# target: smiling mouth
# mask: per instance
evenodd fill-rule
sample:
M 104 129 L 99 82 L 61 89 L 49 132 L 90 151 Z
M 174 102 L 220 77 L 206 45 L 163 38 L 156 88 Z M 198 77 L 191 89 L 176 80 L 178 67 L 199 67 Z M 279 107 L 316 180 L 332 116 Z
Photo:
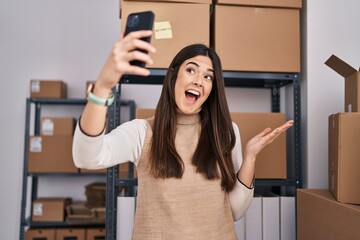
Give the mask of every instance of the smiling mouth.
M 186 99 L 192 102 L 194 102 L 198 100 L 200 96 L 200 92 L 196 91 L 197 90 L 189 89 L 191 90 L 186 90 L 185 93 Z

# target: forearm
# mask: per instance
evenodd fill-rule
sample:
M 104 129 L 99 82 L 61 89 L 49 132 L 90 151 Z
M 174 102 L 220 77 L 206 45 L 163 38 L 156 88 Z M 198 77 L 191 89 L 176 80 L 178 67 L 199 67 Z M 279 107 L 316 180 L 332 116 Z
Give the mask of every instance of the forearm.
M 255 157 L 250 157 L 246 155 L 244 156 L 244 160 L 237 174 L 239 176 L 237 176 L 240 181 L 248 187 L 251 188 L 253 187 L 253 183 L 255 171 Z

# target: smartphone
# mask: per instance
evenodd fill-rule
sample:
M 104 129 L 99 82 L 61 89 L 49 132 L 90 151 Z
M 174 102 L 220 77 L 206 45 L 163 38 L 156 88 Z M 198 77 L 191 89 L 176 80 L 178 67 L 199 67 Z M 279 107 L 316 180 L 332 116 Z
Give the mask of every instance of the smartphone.
M 143 12 L 138 12 L 129 14 L 127 18 L 124 36 L 125 36 L 131 32 L 141 30 L 151 30 L 153 29 L 154 19 L 154 13 L 151 11 L 145 11 Z M 130 62 L 131 65 L 137 65 L 135 66 L 145 67 L 145 63 L 144 62 L 135 60 Z M 150 43 L 151 37 L 146 37 L 148 38 L 141 38 L 141 40 L 145 41 Z M 147 53 L 146 51 L 137 49 L 138 50 Z

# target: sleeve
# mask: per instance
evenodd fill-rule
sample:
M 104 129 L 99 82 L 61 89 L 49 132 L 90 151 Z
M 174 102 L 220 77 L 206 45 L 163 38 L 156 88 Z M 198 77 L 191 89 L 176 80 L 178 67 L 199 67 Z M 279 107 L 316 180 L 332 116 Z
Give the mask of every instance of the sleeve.
M 137 166 L 145 138 L 147 125 L 146 120 L 140 119 L 136 119 L 122 124 L 107 134 L 103 133 L 98 136 L 90 136 L 83 132 L 78 121 L 74 135 L 72 152 L 75 165 L 79 168 L 92 169 L 98 169 L 107 168 L 119 164 L 127 162 L 132 162 Z
M 249 188 L 237 180 L 234 188 L 229 194 L 229 198 L 234 221 L 239 219 L 244 216 L 252 201 L 254 193 L 254 188 Z M 243 159 L 242 153 L 240 133 L 237 125 L 233 122 L 233 126 L 236 138 L 236 142 L 232 154 L 233 162 L 235 171 L 235 175 L 238 172 L 241 166 Z

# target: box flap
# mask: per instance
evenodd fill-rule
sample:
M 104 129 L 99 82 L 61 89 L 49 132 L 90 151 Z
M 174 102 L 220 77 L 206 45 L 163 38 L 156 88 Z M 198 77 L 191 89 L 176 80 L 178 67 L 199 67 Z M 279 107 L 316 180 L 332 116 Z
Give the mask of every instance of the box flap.
M 330 58 L 324 63 L 339 74 L 345 78 L 349 76 L 355 72 L 357 72 L 357 70 L 342 60 L 336 56 L 335 55 L 331 55 Z

